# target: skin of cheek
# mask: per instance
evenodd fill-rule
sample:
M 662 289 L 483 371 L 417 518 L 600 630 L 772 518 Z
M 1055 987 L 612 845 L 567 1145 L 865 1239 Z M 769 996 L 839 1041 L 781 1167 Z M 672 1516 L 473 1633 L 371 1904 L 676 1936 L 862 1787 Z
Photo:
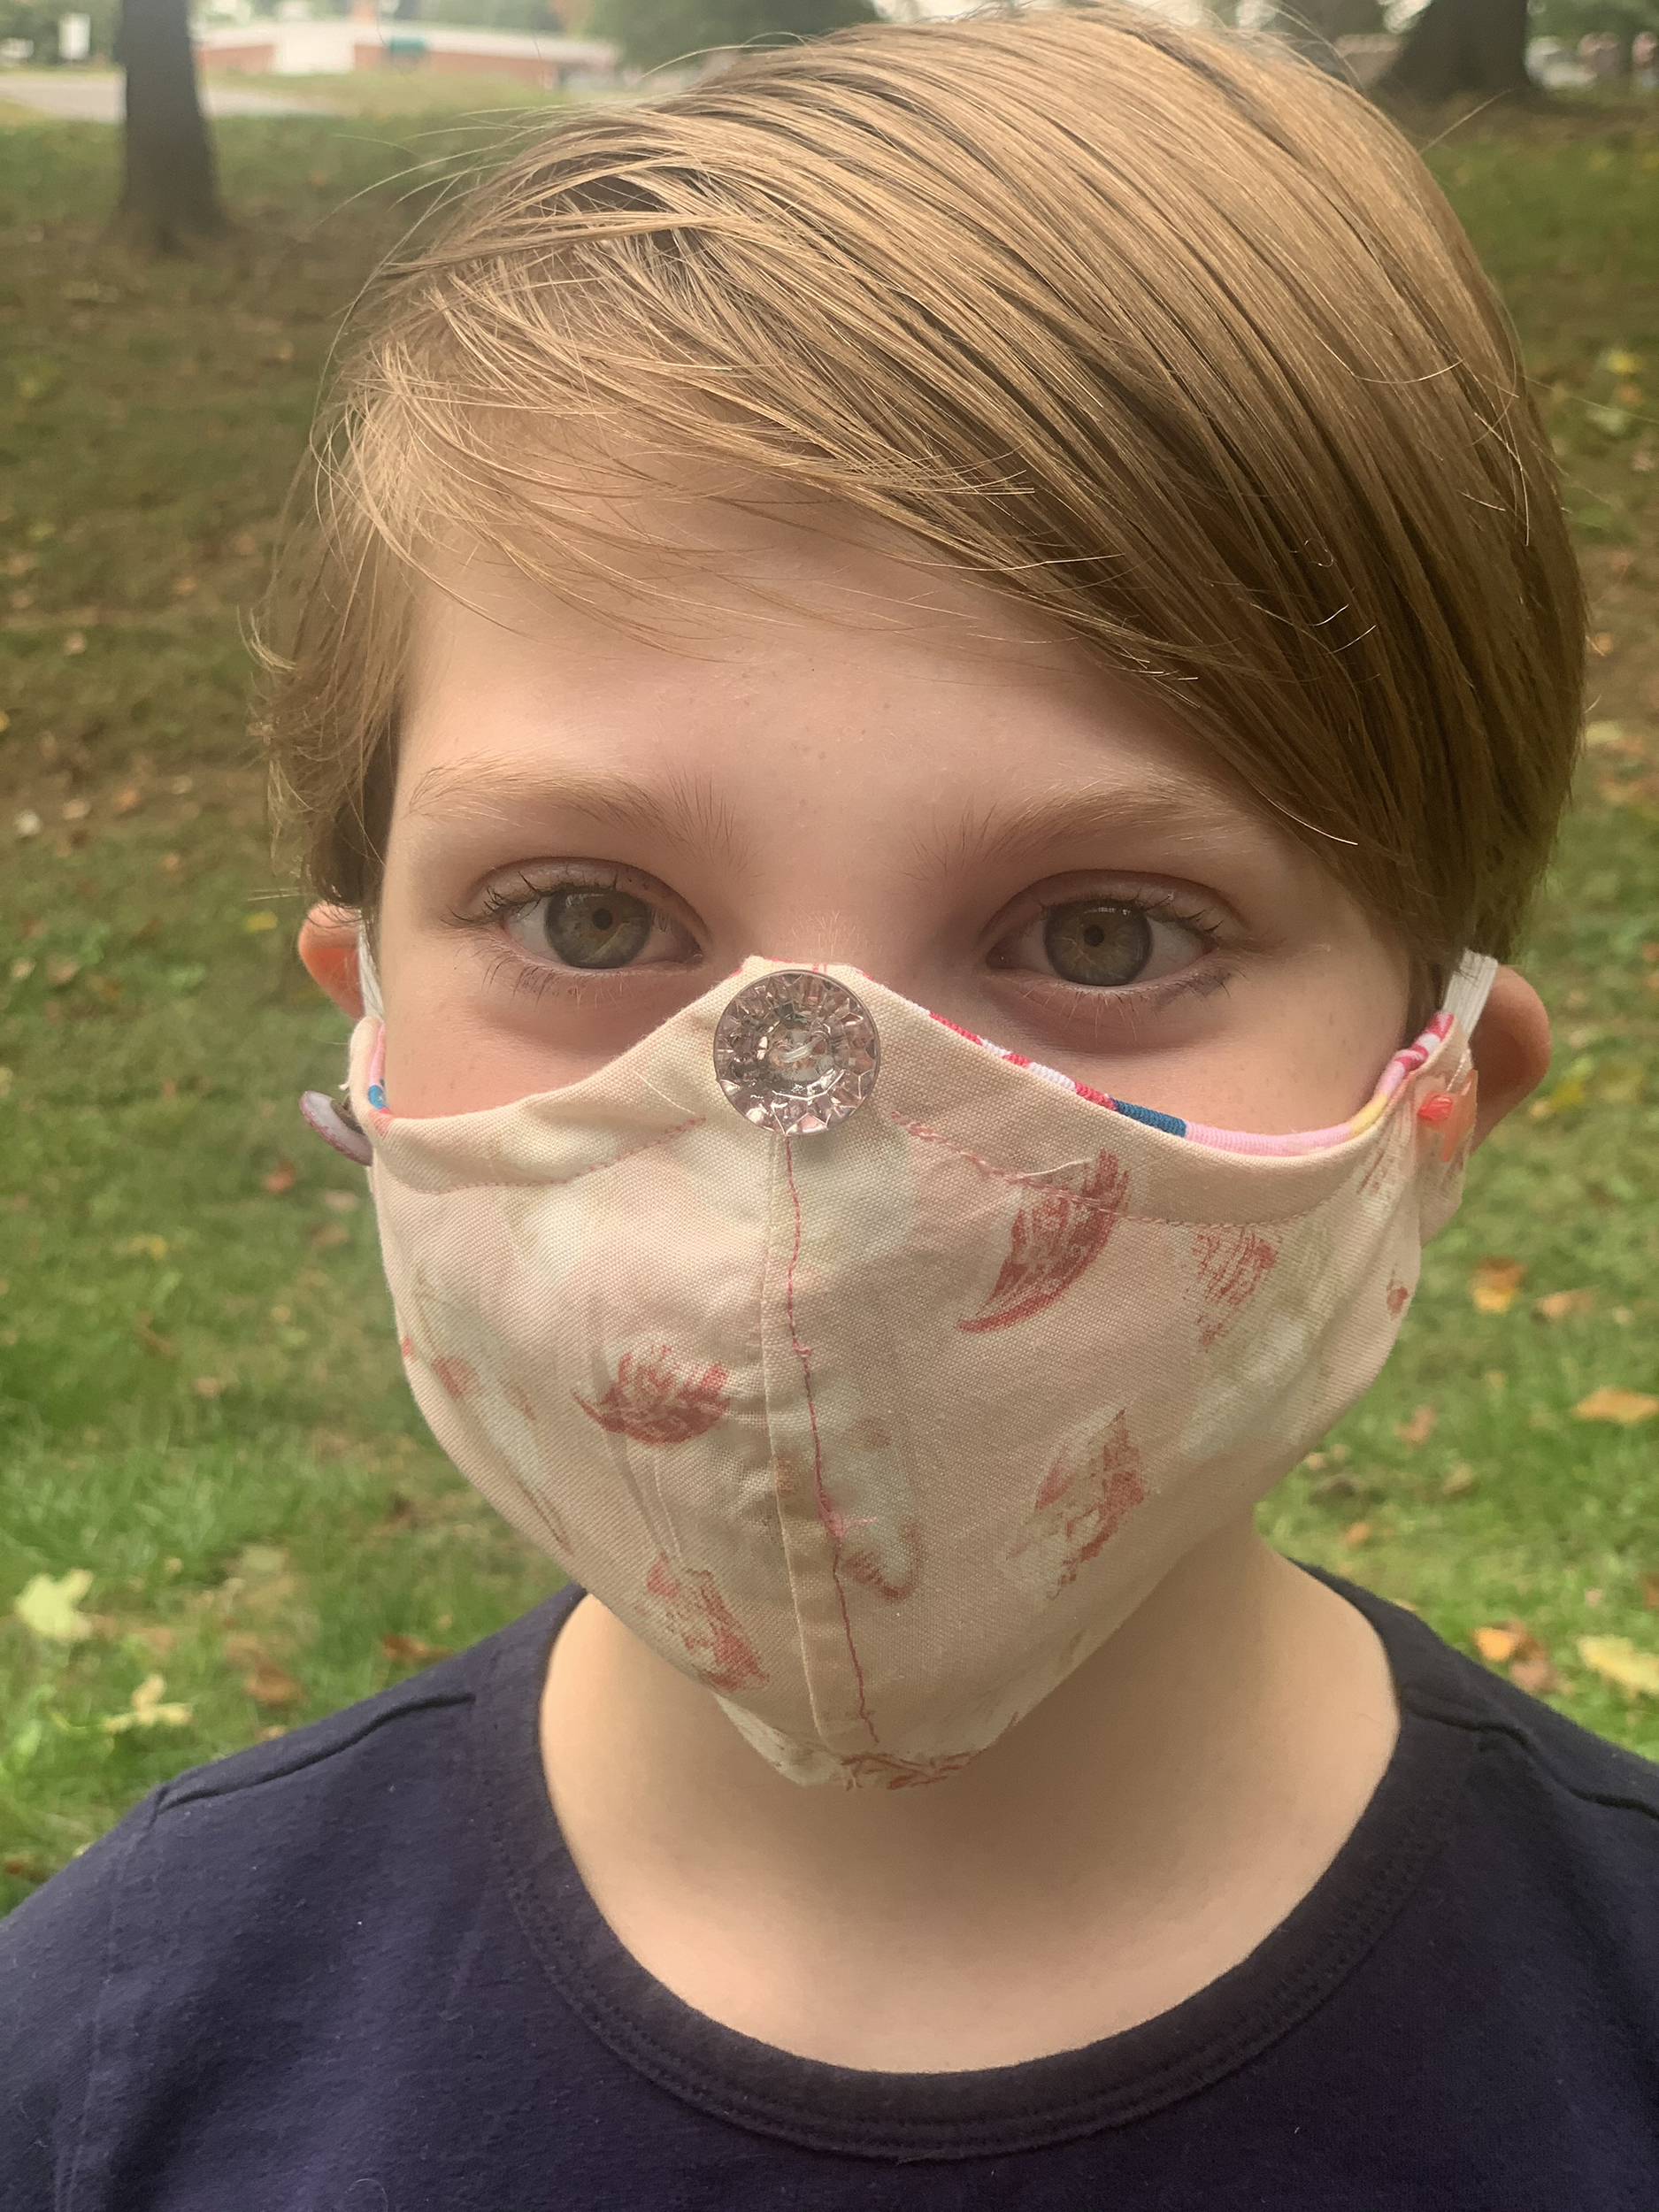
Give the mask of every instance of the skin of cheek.
M 1271 1133 L 1330 1125 L 1356 1110 L 1403 1036 L 1407 967 L 1301 845 L 1264 827 L 1205 774 L 1201 754 L 1131 696 L 1047 641 L 982 648 L 967 665 L 958 645 L 930 635 L 858 634 L 810 620 L 760 630 L 733 622 L 698 656 L 637 642 L 572 611 L 507 587 L 505 608 L 441 603 L 429 624 L 404 733 L 380 927 L 390 1102 L 412 1117 L 491 1107 L 581 1079 L 758 951 L 776 959 L 845 961 L 955 1021 L 1126 1099 L 1219 1125 Z M 1274 941 L 1238 959 L 1233 981 L 1125 1019 L 1110 1009 L 1098 1036 L 1080 1013 L 1065 1033 L 1019 979 L 988 972 L 957 910 L 980 926 L 1029 883 L 1082 865 L 1129 875 L 1146 866 L 1132 841 L 1099 860 L 1074 848 L 1027 853 L 1011 875 L 964 864 L 937 879 L 917 867 L 920 829 L 1108 779 L 1126 793 L 1169 773 L 1197 779 L 1237 815 L 1236 834 L 1209 842 L 1249 849 Z M 493 867 L 558 857 L 618 863 L 671 885 L 703 925 L 705 956 L 696 964 L 617 974 L 584 985 L 582 1000 L 512 986 L 518 963 L 503 941 L 457 929 L 448 915 Z M 655 833 L 563 818 L 549 845 L 540 826 L 489 826 L 481 810 L 422 809 L 421 789 L 484 756 L 537 778 L 616 776 L 657 793 L 699 780 L 727 819 L 726 850 L 675 849 Z M 1203 883 L 1211 853 L 1163 839 L 1160 870 Z M 821 557 L 839 572 L 855 557 L 833 547 Z

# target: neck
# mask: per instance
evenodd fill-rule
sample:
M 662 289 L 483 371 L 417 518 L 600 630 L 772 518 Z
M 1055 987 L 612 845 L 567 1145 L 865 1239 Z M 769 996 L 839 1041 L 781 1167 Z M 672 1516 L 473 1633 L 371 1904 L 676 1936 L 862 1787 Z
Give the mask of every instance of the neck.
M 1027 1718 L 961 1771 L 933 1786 L 895 1792 L 803 1788 L 777 1775 L 742 1741 L 708 1692 L 675 1672 L 591 1597 L 579 1605 L 556 1645 L 542 1706 L 542 1755 L 556 1814 L 590 1893 L 624 1945 L 676 1993 L 725 2024 L 809 2057 L 904 2071 L 1002 2064 L 1095 2039 L 1167 2008 L 1242 1958 L 1304 1896 L 1352 1829 L 1389 1759 L 1398 1724 L 1386 1663 L 1373 1631 L 1353 1608 L 1263 1546 L 1246 1519 L 1190 1552 L 1124 1626 Z

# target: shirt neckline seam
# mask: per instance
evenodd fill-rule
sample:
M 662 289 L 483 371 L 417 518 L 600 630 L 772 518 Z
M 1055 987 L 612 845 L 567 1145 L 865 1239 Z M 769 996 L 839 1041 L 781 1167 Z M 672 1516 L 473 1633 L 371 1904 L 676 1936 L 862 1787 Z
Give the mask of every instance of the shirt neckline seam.
M 512 1726 L 508 1704 L 521 1686 L 499 1679 L 519 1668 L 498 1663 L 480 1688 L 474 1716 L 494 1740 L 479 1741 L 480 1778 L 495 1850 L 516 1920 L 557 1993 L 615 2057 L 672 2095 L 729 2124 L 806 2148 L 857 2157 L 941 2161 L 1041 2149 L 1134 2122 L 1218 2086 L 1301 2025 L 1345 1983 L 1406 1903 L 1449 1826 L 1479 1748 L 1466 1732 L 1414 1704 L 1409 1682 L 1398 1681 L 1402 1737 L 1370 1804 L 1315 1886 L 1245 1958 L 1162 2015 L 1078 2049 L 958 2074 L 868 2073 L 795 2056 L 697 2013 L 633 1959 L 604 1921 L 570 1857 L 536 1770 L 534 1819 L 547 1870 L 561 1894 L 549 1895 L 511 1833 L 499 1782 L 502 1723 Z M 1234 2003 L 1231 2018 L 1197 2031 L 1192 2044 L 1137 2063 L 1130 2052 L 1121 2078 L 1071 2095 L 1053 2088 L 1030 2110 L 977 2119 L 965 2109 L 972 2087 L 1084 2068 L 1131 2039 L 1179 2034 L 1171 2025 L 1187 2008 L 1227 2004 L 1226 1983 L 1249 1972 L 1270 1947 L 1297 1943 L 1296 1917 L 1308 1912 L 1345 1855 L 1367 1849 L 1363 1830 L 1372 1816 L 1391 1820 L 1382 1865 L 1355 1870 L 1365 1891 L 1335 1914 L 1270 1994 Z M 872 2104 L 940 2083 L 965 2108 L 896 2119 L 813 2108 L 813 2086 L 836 2108 L 863 2083 Z M 629 2005 L 628 1993 L 644 1997 L 686 2032 L 708 2039 L 709 2057 L 678 2048 Z M 572 1907 L 627 1993 L 605 1989 L 566 1924 Z M 759 2069 L 797 2072 L 798 2090 L 744 2083 L 740 2068 L 746 2056 Z M 543 1667 L 551 1640 L 534 1641 Z M 1385 1788 L 1398 1802 L 1379 1806 Z

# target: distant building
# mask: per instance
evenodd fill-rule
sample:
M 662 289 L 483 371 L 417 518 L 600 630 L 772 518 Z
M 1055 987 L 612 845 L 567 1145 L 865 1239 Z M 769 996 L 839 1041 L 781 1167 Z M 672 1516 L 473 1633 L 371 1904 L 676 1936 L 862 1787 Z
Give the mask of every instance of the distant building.
M 513 78 L 549 89 L 572 81 L 613 76 L 618 50 L 605 41 L 382 19 L 370 0 L 358 0 L 351 17 L 315 19 L 261 19 L 196 27 L 194 34 L 198 63 L 203 71 L 281 75 L 334 75 L 365 69 L 404 68 Z

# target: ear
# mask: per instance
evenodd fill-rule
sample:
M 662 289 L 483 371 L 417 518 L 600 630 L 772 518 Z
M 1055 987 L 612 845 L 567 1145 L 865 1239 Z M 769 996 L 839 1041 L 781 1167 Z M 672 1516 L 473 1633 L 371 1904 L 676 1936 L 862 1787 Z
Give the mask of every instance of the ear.
M 1540 1084 L 1548 1069 L 1551 1048 L 1548 1017 L 1535 990 L 1517 972 L 1507 966 L 1499 969 L 1471 1044 L 1478 1080 L 1478 1100 L 1474 1140 L 1477 1145 Z
M 356 910 L 320 902 L 311 908 L 300 931 L 297 949 L 308 973 L 329 998 L 354 1022 L 361 1018 L 365 1010 L 358 971 L 357 933 L 360 919 Z

